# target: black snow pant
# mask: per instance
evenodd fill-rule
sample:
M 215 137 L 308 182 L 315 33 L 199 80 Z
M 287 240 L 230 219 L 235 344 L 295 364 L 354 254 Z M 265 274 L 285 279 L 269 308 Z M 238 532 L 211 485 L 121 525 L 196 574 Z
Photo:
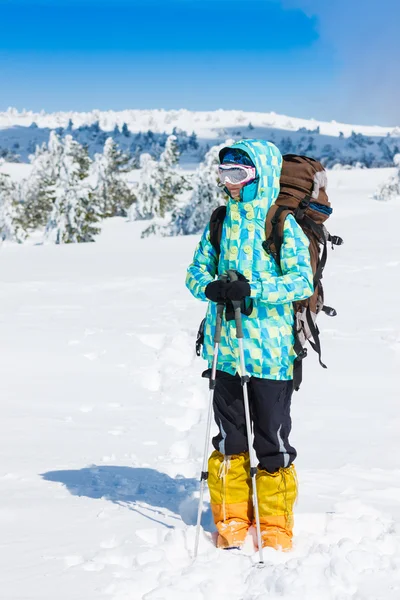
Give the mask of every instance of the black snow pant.
M 279 381 L 252 377 L 248 385 L 249 404 L 254 434 L 254 447 L 259 463 L 259 468 L 274 473 L 282 467 L 289 467 L 297 456 L 296 450 L 289 444 L 289 436 L 291 429 L 290 405 L 293 388 L 293 381 Z M 214 448 L 225 455 L 239 454 L 248 451 L 248 445 L 242 385 L 239 374 L 233 376 L 225 372 L 217 370 L 216 385 L 214 392 L 214 412 L 215 420 L 219 428 L 219 434 L 212 439 Z

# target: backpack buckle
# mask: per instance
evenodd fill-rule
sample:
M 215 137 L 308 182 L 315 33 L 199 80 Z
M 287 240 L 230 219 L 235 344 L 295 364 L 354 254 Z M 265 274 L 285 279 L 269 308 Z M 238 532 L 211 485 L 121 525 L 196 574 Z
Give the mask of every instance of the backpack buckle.
M 271 241 L 270 240 L 266 240 L 262 242 L 262 246 L 265 251 L 269 254 L 271 253 L 271 247 L 270 249 L 271 243 Z
M 337 316 L 337 312 L 334 308 L 324 305 L 321 310 L 328 316 L 331 317 Z
M 308 208 L 311 200 L 311 196 L 306 196 L 299 204 L 297 209 L 296 210 L 295 214 L 295 218 L 299 221 L 303 220 L 306 209 Z
M 339 246 L 340 246 L 344 244 L 344 239 L 338 236 L 331 236 L 330 234 L 329 241 L 331 242 L 332 248 L 332 250 L 334 245 Z
M 197 337 L 195 345 L 196 354 L 197 356 L 201 356 L 201 349 L 204 344 L 204 335 L 205 321 L 205 317 L 201 322 L 199 326 L 199 329 L 197 333 Z
M 299 208 L 303 210 L 304 210 L 309 206 L 311 198 L 310 196 L 306 196 L 299 204 Z
M 273 257 L 275 261 L 278 261 L 278 258 L 277 253 L 272 250 L 271 246 L 273 242 L 272 240 L 267 239 L 262 242 L 262 246 L 266 253 Z
M 307 357 L 308 351 L 307 353 L 307 348 L 303 348 L 301 352 L 297 355 L 296 359 L 298 360 L 302 360 Z
M 279 220 L 276 215 L 272 218 L 271 223 L 271 225 L 274 227 L 278 224 Z

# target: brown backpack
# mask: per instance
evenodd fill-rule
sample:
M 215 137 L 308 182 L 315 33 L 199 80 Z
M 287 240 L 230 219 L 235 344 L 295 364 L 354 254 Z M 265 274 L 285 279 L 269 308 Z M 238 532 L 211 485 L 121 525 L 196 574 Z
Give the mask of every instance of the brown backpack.
M 321 358 L 321 348 L 318 328 L 316 324 L 317 315 L 322 311 L 329 316 L 336 316 L 336 310 L 324 304 L 324 294 L 322 284 L 322 277 L 327 258 L 328 242 L 333 246 L 343 244 L 342 238 L 330 235 L 324 224 L 332 212 L 326 191 L 327 181 L 326 171 L 320 162 L 308 157 L 289 154 L 284 156 L 280 181 L 280 193 L 275 203 L 270 209 L 266 218 L 266 239 L 263 243 L 264 250 L 272 256 L 280 268 L 280 252 L 283 241 L 284 222 L 288 215 L 292 214 L 309 239 L 311 264 L 314 277 L 314 294 L 306 300 L 294 303 L 295 320 L 294 325 L 294 348 L 297 356 L 294 367 L 294 387 L 298 391 L 302 377 L 302 359 L 307 355 L 306 340 L 318 354 L 321 367 L 326 368 Z M 210 240 L 219 255 L 223 221 L 226 214 L 226 206 L 221 206 L 214 211 L 210 220 Z

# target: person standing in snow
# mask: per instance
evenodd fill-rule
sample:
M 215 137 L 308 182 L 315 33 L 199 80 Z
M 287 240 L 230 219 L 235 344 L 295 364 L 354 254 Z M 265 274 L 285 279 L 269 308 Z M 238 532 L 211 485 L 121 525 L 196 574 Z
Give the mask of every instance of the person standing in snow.
M 245 140 L 220 150 L 219 176 L 229 197 L 222 231 L 219 255 L 211 242 L 209 224 L 205 229 L 187 272 L 186 286 L 197 299 L 209 301 L 205 323 L 203 356 L 211 368 L 213 353 L 213 338 L 217 303 L 223 301 L 228 305 L 223 320 L 214 399 L 214 416 L 220 432 L 213 439 L 214 451 L 208 460 L 208 480 L 213 516 L 218 532 L 217 544 L 220 549 L 243 546 L 249 528 L 254 522 L 251 488 L 250 465 L 235 323 L 228 314 L 229 301 L 241 300 L 243 306 L 251 303 L 252 310 L 242 311 L 245 364 L 250 380 L 248 387 L 254 434 L 254 448 L 259 462 L 256 477 L 262 540 L 262 545 L 285 550 L 292 547 L 293 508 L 297 495 L 297 483 L 294 463 L 296 451 L 289 441 L 291 426 L 290 408 L 293 389 L 293 365 L 295 358 L 293 329 L 294 323 L 293 302 L 309 298 L 313 293 L 313 276 L 310 261 L 309 240 L 291 214 L 285 219 L 280 270 L 273 258 L 264 249 L 266 215 L 278 196 L 282 157 L 275 144 L 260 140 Z M 237 271 L 239 281 L 226 281 L 219 278 L 229 270 Z

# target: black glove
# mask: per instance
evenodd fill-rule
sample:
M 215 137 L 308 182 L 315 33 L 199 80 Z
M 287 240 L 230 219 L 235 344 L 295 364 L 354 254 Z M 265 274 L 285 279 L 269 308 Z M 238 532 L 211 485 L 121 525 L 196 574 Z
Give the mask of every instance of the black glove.
M 238 281 L 233 281 L 226 284 L 226 291 L 225 289 L 226 298 L 232 301 L 239 301 L 246 297 L 251 296 L 251 289 L 249 284 L 247 281 L 243 281 L 237 280 Z
M 226 298 L 226 292 L 227 282 L 219 280 L 217 280 L 210 283 L 206 286 L 205 293 L 206 297 L 210 300 L 214 302 L 225 302 Z

